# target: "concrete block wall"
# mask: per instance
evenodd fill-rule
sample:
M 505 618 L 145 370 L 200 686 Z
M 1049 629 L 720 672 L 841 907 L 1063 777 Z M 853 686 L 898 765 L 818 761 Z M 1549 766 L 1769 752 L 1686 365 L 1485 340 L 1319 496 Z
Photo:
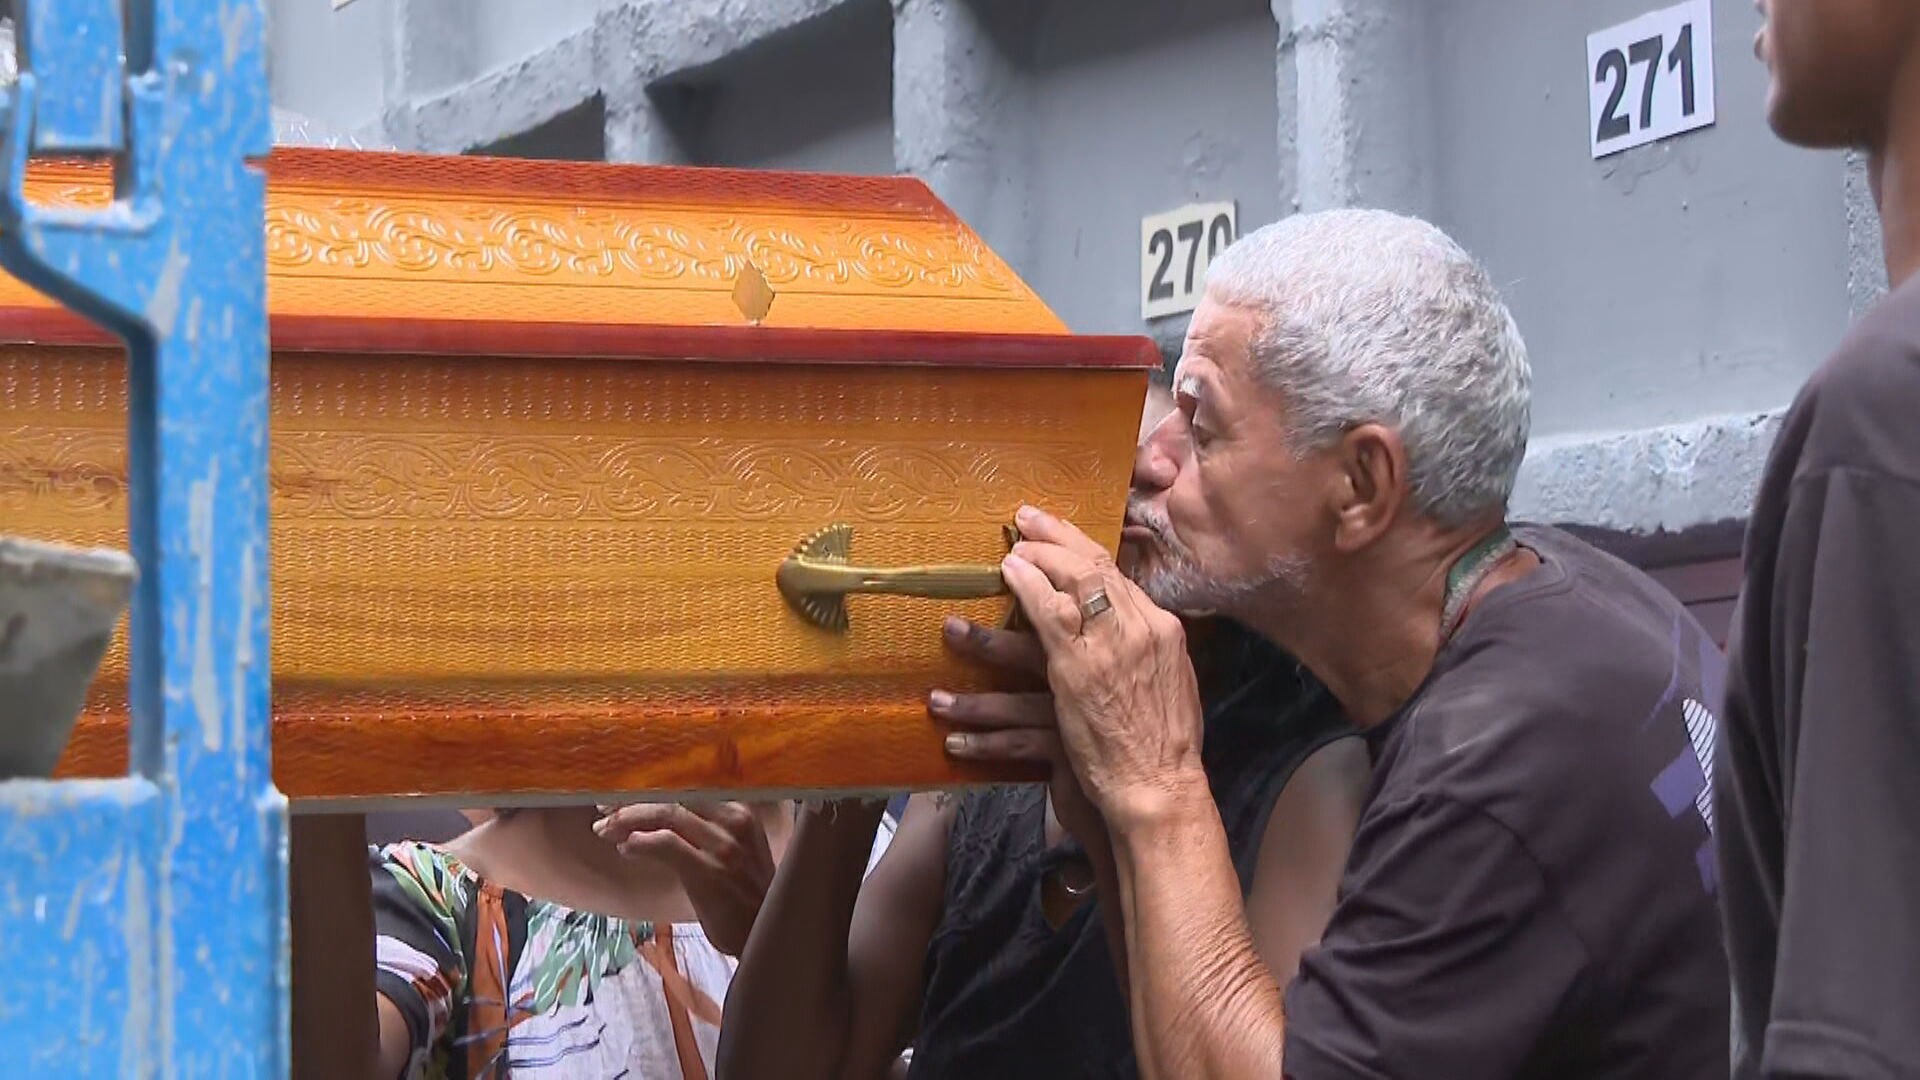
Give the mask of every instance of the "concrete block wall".
M 1717 124 L 1595 162 L 1588 151 L 1585 36 L 1667 0 L 1182 0 L 497 0 L 357 0 L 335 13 L 310 0 L 273 0 L 276 103 L 376 141 L 417 149 L 919 175 L 985 236 L 1078 331 L 1151 333 L 1175 353 L 1184 320 L 1139 317 L 1139 217 L 1193 201 L 1236 201 L 1243 231 L 1297 210 L 1380 205 L 1432 218 L 1477 254 L 1503 285 L 1531 347 L 1536 373 L 1535 444 L 1516 497 L 1519 516 L 1578 525 L 1627 540 L 1645 562 L 1730 553 L 1782 409 L 1851 316 L 1884 290 L 1871 205 L 1858 162 L 1780 147 L 1761 120 L 1764 74 L 1748 52 L 1758 17 L 1748 0 L 1715 0 Z

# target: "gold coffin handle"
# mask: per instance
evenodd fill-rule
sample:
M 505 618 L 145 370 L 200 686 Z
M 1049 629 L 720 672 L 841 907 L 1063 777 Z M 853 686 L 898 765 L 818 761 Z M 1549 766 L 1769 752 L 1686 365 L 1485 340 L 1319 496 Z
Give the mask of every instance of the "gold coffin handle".
M 893 568 L 862 567 L 850 563 L 853 525 L 835 522 L 801 541 L 782 563 L 775 576 L 778 587 L 792 609 L 816 626 L 842 633 L 850 628 L 845 598 L 852 593 L 886 594 L 950 600 L 979 599 L 1008 593 L 998 565 L 924 565 Z M 1013 526 L 1005 526 L 1002 533 L 1009 549 L 1020 538 Z

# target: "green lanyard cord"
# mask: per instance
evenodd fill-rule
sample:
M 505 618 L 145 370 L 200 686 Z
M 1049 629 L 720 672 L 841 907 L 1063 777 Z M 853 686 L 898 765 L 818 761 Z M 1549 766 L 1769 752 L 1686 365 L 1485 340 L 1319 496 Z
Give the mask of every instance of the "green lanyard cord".
M 1441 639 L 1443 644 L 1453 635 L 1464 616 L 1472 593 L 1499 562 L 1517 549 L 1517 542 L 1507 526 L 1503 524 L 1462 555 L 1449 570 L 1441 620 Z

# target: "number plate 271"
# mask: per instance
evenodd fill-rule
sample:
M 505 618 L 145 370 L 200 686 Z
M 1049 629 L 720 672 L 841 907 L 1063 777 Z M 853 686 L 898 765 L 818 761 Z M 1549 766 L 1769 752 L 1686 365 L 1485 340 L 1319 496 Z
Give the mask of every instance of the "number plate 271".
M 1590 104 L 1588 131 L 1594 159 L 1711 124 L 1715 119 L 1711 0 L 1690 0 L 1589 35 L 1587 45 L 1587 76 Z

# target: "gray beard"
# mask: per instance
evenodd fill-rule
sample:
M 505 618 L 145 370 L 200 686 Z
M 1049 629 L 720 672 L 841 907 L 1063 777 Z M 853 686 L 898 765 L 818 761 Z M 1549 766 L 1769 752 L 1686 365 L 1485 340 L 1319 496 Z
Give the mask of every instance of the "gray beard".
M 1278 607 L 1297 608 L 1304 596 L 1311 568 L 1305 557 L 1276 557 L 1261 571 L 1238 579 L 1207 573 L 1174 534 L 1164 517 L 1144 507 L 1130 506 L 1127 521 L 1153 531 L 1151 558 L 1140 560 L 1148 566 L 1136 565 L 1132 578 L 1156 605 L 1173 613 L 1190 616 L 1219 614 L 1243 617 Z

